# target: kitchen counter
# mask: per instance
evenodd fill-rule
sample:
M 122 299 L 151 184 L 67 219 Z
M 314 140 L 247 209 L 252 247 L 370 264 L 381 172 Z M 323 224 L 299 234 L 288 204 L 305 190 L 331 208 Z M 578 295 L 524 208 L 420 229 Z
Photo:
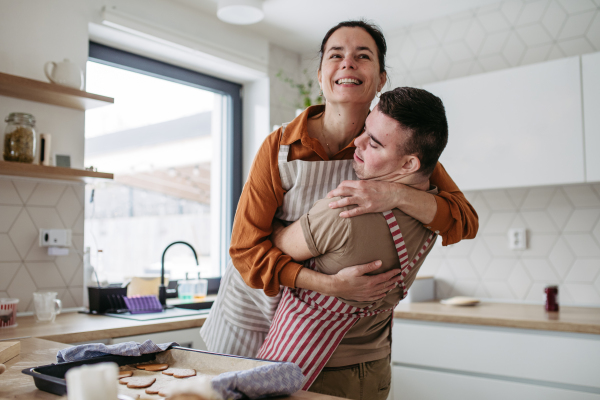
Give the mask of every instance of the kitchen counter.
M 532 305 L 483 302 L 476 306 L 464 307 L 443 305 L 436 301 L 416 303 L 400 303 L 394 312 L 394 317 L 402 319 L 467 324 L 516 328 L 581 333 L 594 334 L 600 334 L 600 308 L 572 307 L 561 307 L 559 312 L 545 312 L 543 305 Z
M 21 354 L 6 363 L 7 371 L 0 376 L 0 399 L 28 399 L 47 400 L 66 399 L 66 397 L 61 397 L 47 392 L 41 391 L 36 388 L 32 377 L 21 373 L 22 369 L 48 364 L 56 362 L 56 355 L 58 351 L 69 346 L 64 344 L 40 339 L 32 338 L 21 340 Z M 301 400 L 339 400 L 341 398 L 307 392 L 301 391 L 287 397 L 278 397 L 278 399 Z
M 58 314 L 54 323 L 36 323 L 35 316 L 17 317 L 18 327 L 0 328 L 0 340 L 32 337 L 64 343 L 75 343 L 160 332 L 192 328 L 201 328 L 208 314 L 161 319 L 146 321 L 140 321 L 96 315 L 73 313 Z
M 446 306 L 437 302 L 402 303 L 395 309 L 394 317 L 403 319 L 518 328 L 583 333 L 600 334 L 600 308 L 564 307 L 557 313 L 546 313 L 542 306 L 499 303 L 481 303 L 477 306 L 471 307 Z M 73 313 L 59 314 L 54 323 L 38 323 L 33 316 L 17 317 L 18 327 L 0 329 L 0 340 L 33 337 L 65 343 L 74 343 L 192 328 L 200 328 L 208 315 L 180 317 L 147 321 L 139 321 L 95 315 Z

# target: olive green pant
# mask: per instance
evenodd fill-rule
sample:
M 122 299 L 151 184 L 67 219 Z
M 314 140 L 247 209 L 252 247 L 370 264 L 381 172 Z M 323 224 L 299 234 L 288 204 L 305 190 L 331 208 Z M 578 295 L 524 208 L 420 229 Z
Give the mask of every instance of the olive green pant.
M 391 369 L 390 360 L 389 356 L 384 359 L 341 367 L 329 368 L 324 368 L 309 389 L 309 391 L 334 396 L 356 400 L 386 400 L 390 391 L 391 379 Z

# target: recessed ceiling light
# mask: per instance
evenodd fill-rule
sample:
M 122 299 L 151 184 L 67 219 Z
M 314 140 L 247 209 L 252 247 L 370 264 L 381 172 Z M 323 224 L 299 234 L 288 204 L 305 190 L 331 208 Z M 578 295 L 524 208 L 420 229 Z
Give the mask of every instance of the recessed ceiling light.
M 217 15 L 219 19 L 225 22 L 233 24 L 242 25 L 254 24 L 262 20 L 264 16 L 264 13 L 262 9 L 262 0 L 218 0 L 218 8 Z

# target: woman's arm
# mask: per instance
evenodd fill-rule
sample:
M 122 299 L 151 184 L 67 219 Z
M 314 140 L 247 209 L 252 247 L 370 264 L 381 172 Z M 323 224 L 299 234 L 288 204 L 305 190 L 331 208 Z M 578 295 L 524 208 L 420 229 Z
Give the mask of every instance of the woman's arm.
M 281 250 L 274 246 L 269 237 L 272 232 L 273 221 L 277 208 L 283 201 L 283 193 L 277 165 L 277 161 L 281 131 L 278 130 L 267 137 L 261 146 L 254 160 L 248 177 L 239 200 L 232 232 L 231 244 L 229 252 L 234 265 L 248 286 L 258 289 L 263 289 L 268 296 L 274 296 L 279 293 L 280 285 L 293 287 L 298 273 L 303 265 L 294 262 L 289 255 L 283 254 Z
M 367 213 L 380 212 L 393 208 L 397 208 L 425 224 L 427 228 L 441 235 L 443 245 L 454 244 L 463 239 L 473 239 L 478 231 L 478 216 L 474 209 L 439 162 L 430 178 L 431 183 L 439 188 L 439 195 L 433 195 L 396 183 L 368 181 L 344 181 L 334 190 L 329 193 L 327 197 L 344 196 L 344 198 L 331 204 L 332 209 L 354 204 L 359 206 L 339 215 L 343 217 L 351 217 Z

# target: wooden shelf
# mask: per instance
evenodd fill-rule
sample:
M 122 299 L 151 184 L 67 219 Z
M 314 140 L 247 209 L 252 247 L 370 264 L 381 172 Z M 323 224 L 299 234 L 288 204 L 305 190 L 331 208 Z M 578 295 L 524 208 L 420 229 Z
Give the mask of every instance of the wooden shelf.
M 113 104 L 115 99 L 108 97 L 94 94 L 60 85 L 30 79 L 4 73 L 0 73 L 0 95 L 23 99 L 33 101 L 81 110 L 85 110 Z
M 70 168 L 46 166 L 16 162 L 12 162 L 0 161 L 0 175 L 18 176 L 22 176 L 49 179 L 66 180 L 82 180 L 86 178 L 107 179 L 113 179 L 114 175 L 110 173 L 95 172 L 91 171 Z

